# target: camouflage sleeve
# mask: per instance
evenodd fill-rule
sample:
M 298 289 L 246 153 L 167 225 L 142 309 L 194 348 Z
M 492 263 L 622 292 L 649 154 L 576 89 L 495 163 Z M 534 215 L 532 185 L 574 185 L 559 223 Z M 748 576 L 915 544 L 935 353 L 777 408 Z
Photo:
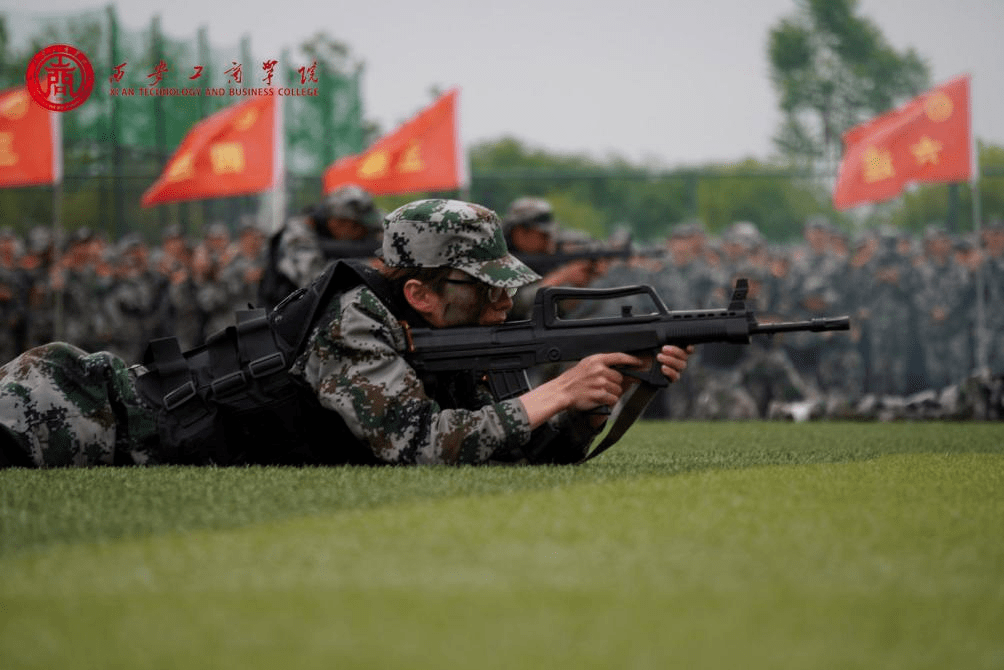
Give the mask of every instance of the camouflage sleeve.
M 335 411 L 344 419 L 351 432 L 371 449 L 377 458 L 392 464 L 467 464 L 488 462 L 496 452 L 509 452 L 530 440 L 529 420 L 521 403 L 514 399 L 470 410 L 444 408 L 428 397 L 418 376 L 401 354 L 405 347 L 404 332 L 386 308 L 367 288 L 355 288 L 334 301 L 308 342 L 307 349 L 293 367 L 293 373 L 301 376 L 315 391 L 322 406 Z

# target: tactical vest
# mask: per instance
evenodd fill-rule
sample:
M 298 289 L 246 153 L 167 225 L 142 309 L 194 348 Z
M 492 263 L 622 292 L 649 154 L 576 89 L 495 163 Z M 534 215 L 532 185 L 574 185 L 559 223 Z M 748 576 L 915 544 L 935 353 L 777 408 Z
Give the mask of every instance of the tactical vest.
M 292 364 L 302 352 L 318 320 L 331 298 L 365 282 L 392 306 L 378 272 L 360 263 L 345 261 L 332 264 L 307 287 L 294 291 L 268 313 L 262 308 L 237 311 L 235 324 L 210 336 L 204 345 L 182 353 L 176 337 L 151 340 L 142 361 L 147 371 L 137 377 L 137 389 L 156 412 L 163 461 L 194 464 L 325 464 L 377 462 L 370 450 L 352 435 L 339 414 L 321 407 L 314 392 L 288 373 Z

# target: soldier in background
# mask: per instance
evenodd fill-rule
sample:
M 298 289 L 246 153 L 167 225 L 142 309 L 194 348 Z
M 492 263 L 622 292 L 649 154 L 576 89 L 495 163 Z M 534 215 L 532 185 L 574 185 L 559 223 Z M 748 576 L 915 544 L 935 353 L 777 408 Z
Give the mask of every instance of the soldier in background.
M 862 299 L 863 307 L 859 317 L 867 322 L 865 333 L 869 366 L 866 390 L 877 395 L 902 396 L 912 392 L 911 373 L 911 354 L 917 348 L 916 341 L 917 320 L 915 310 L 915 290 L 914 269 L 910 258 L 902 254 L 909 249 L 901 243 L 899 231 L 887 229 L 880 231 L 874 257 L 867 266 L 868 273 L 865 278 L 870 290 Z
M 695 418 L 706 420 L 718 419 L 741 420 L 759 418 L 760 412 L 756 397 L 751 393 L 746 383 L 748 357 L 750 352 L 748 347 L 723 343 L 713 343 L 701 346 L 693 377 L 697 396 L 695 402 Z M 736 221 L 722 233 L 721 264 L 717 270 L 717 289 L 712 291 L 715 297 L 723 297 L 714 307 L 726 307 L 736 278 L 745 277 L 760 285 L 760 269 L 754 259 L 759 253 L 764 241 L 762 234 L 750 221 Z
M 985 257 L 983 265 L 983 309 L 985 328 L 982 337 L 987 356 L 987 361 L 991 375 L 997 376 L 1004 375 L 1004 254 L 1004 221 L 998 219 L 990 222 L 981 232 L 981 243 Z
M 845 313 L 850 309 L 846 288 L 846 278 L 849 271 L 847 237 L 822 216 L 814 216 L 807 221 L 803 234 L 806 243 L 793 267 L 786 293 L 790 296 L 790 303 L 785 306 L 785 313 L 796 319 L 810 319 Z M 864 392 L 864 364 L 853 338 L 843 333 L 793 333 L 783 336 L 791 359 L 802 378 L 819 393 L 827 396 L 828 411 L 846 413 Z
M 67 239 L 63 253 L 52 274 L 52 289 L 62 292 L 62 311 L 63 325 L 61 338 L 92 350 L 100 346 L 94 321 L 94 316 L 98 311 L 97 299 L 98 295 L 95 267 L 96 236 L 90 228 L 82 227 L 72 232 Z
M 25 346 L 29 348 L 42 344 L 53 339 L 55 335 L 55 295 L 52 289 L 51 274 L 55 257 L 55 241 L 49 228 L 37 227 L 31 229 L 27 237 L 26 249 L 19 262 L 22 278 L 22 287 L 25 292 L 25 302 L 27 309 L 26 338 Z
M 5 227 L 0 232 L 0 355 L 7 359 L 13 358 L 24 350 L 26 339 L 26 325 L 25 292 L 22 285 L 22 277 L 18 269 L 18 263 L 23 251 L 23 244 L 11 228 Z
M 212 332 L 211 325 L 219 320 L 229 319 L 231 315 L 230 307 L 226 291 L 221 282 L 221 276 L 224 268 L 230 257 L 227 252 L 231 242 L 229 229 L 221 222 L 210 224 L 205 238 L 193 251 L 192 263 L 196 302 L 199 312 L 199 341 L 204 340 L 206 336 Z
M 228 261 L 221 272 L 219 284 L 229 306 L 225 318 L 216 318 L 207 324 L 207 335 L 234 324 L 233 317 L 234 312 L 247 309 L 257 301 L 258 286 L 264 271 L 266 261 L 265 252 L 265 235 L 252 219 L 244 219 L 237 238 L 228 251 Z
M 831 224 L 824 216 L 812 216 L 803 227 L 804 245 L 796 248 L 785 291 L 791 296 L 789 317 L 795 319 L 812 318 L 827 314 L 831 304 L 835 301 L 837 288 L 834 284 L 837 272 L 837 262 L 829 247 Z M 825 346 L 814 333 L 792 333 L 785 336 L 785 346 L 790 358 L 800 372 L 808 377 L 815 377 Z
M 345 185 L 330 193 L 319 205 L 309 208 L 300 215 L 292 217 L 268 240 L 267 261 L 259 287 L 257 299 L 258 306 L 271 309 L 290 293 L 306 285 L 330 263 L 341 257 L 373 257 L 382 237 L 382 215 L 368 192 L 356 185 Z
M 161 246 L 155 258 L 154 265 L 158 272 L 166 281 L 168 309 L 166 330 L 170 331 L 177 337 L 182 348 L 192 348 L 201 342 L 202 318 L 196 298 L 196 286 L 193 267 L 193 251 L 179 226 L 174 225 L 167 228 L 164 232 Z
M 94 330 L 94 338 L 99 343 L 97 347 L 100 351 L 114 347 L 118 331 L 122 324 L 121 313 L 115 302 L 115 290 L 117 286 L 120 254 L 117 245 L 102 244 L 96 253 L 94 263 L 95 311 L 91 319 Z
M 924 237 L 924 253 L 917 268 L 917 292 L 919 339 L 924 356 L 925 388 L 941 389 L 957 381 L 972 370 L 972 348 L 970 340 L 974 324 L 970 320 L 974 314 L 975 294 L 963 268 L 954 261 L 952 240 L 941 226 L 929 226 Z
M 549 202 L 541 198 L 524 197 L 516 200 L 511 204 L 502 221 L 502 229 L 507 246 L 517 258 L 555 254 L 557 250 L 558 223 Z M 586 287 L 601 275 L 600 268 L 592 261 L 583 259 L 570 262 L 542 275 L 541 280 L 520 288 L 514 299 L 514 306 L 509 317 L 512 321 L 530 317 L 535 294 L 539 288 L 553 286 Z
M 818 333 L 824 346 L 815 377 L 807 379 L 827 396 L 827 416 L 846 417 L 864 393 L 866 378 L 864 361 L 860 351 L 858 332 L 840 333 Z M 845 289 L 850 270 L 849 240 L 847 234 L 831 225 L 828 229 L 827 262 L 823 269 L 823 275 L 827 288 L 822 290 L 826 312 L 816 316 L 851 314 L 855 307 L 851 293 Z
M 697 293 L 704 284 L 701 280 L 707 276 L 703 247 L 707 237 L 703 224 L 695 219 L 676 225 L 666 242 L 667 256 L 660 259 L 645 259 L 646 264 L 640 268 L 644 274 L 638 277 L 637 283 L 652 283 L 658 294 L 671 310 L 692 309 L 704 300 L 704 296 L 698 297 Z M 646 418 L 684 419 L 695 415 L 695 404 L 698 394 L 697 375 L 692 373 L 681 379 L 679 383 L 664 389 L 653 398 L 645 414 Z M 701 355 L 700 348 L 691 356 L 697 368 Z M 661 267 L 653 267 L 652 262 L 659 262 Z
M 138 234 L 130 234 L 123 237 L 118 243 L 118 262 L 115 274 L 115 282 L 110 295 L 112 319 L 119 323 L 112 341 L 112 353 L 131 359 L 140 359 L 147 342 L 155 331 L 158 302 L 166 297 L 162 291 L 162 278 L 152 271 L 149 262 L 149 248 Z

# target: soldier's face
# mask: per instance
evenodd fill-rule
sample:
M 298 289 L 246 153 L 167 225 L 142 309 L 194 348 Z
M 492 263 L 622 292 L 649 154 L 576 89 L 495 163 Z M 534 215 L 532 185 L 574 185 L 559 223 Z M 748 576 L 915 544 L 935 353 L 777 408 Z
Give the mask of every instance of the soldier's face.
M 929 252 L 939 258 L 945 258 L 952 252 L 953 246 L 951 240 L 946 237 L 937 237 L 930 242 L 928 246 Z
M 433 325 L 437 327 L 469 326 L 474 325 L 495 325 L 503 323 L 513 305 L 513 300 L 505 290 L 496 290 L 460 271 L 452 272 L 438 295 L 430 315 L 426 315 L 426 319 Z
M 334 239 L 341 240 L 364 240 L 368 235 L 368 231 L 363 225 L 353 220 L 341 218 L 329 218 L 327 224 L 329 231 Z
M 825 249 L 827 244 L 828 238 L 826 231 L 819 228 L 810 228 L 805 232 L 805 237 L 808 243 L 813 249 L 819 253 L 822 253 Z
M 511 232 L 511 238 L 516 251 L 532 254 L 537 254 L 552 253 L 554 248 L 554 243 L 551 234 L 545 229 L 537 227 L 520 225 L 513 228 Z
M 994 230 L 984 231 L 983 237 L 985 245 L 991 256 L 996 257 L 1000 257 L 1004 252 L 1004 231 Z

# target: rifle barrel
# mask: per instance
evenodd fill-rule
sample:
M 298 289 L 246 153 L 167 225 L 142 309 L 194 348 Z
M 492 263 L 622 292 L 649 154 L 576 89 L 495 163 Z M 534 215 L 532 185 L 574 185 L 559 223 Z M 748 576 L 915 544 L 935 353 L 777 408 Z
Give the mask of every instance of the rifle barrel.
M 805 321 L 769 323 L 757 324 L 751 328 L 751 334 L 769 334 L 785 332 L 807 331 L 814 332 L 837 331 L 845 331 L 850 329 L 850 320 L 848 316 L 817 318 Z

